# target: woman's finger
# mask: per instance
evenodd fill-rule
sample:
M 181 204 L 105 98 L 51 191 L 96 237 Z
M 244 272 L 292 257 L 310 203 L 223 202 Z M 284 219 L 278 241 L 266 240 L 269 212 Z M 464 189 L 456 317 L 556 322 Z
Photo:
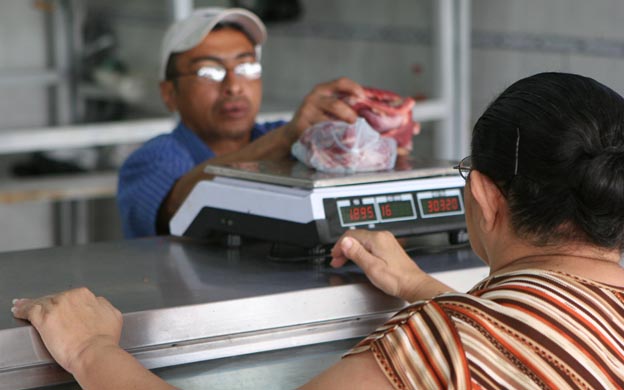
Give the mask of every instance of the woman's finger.
M 17 298 L 12 301 L 13 307 L 12 305 L 11 311 L 15 317 L 21 319 L 28 320 L 28 315 L 33 306 L 34 300 L 25 298 Z
M 383 260 L 373 255 L 356 239 L 352 237 L 345 237 L 341 243 L 341 250 L 345 253 L 346 257 L 350 259 L 366 272 L 370 268 L 377 263 L 383 262 Z

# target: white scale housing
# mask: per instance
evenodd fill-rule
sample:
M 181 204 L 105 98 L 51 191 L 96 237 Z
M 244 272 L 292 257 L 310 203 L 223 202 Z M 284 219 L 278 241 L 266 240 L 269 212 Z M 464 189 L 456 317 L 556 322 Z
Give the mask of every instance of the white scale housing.
M 451 167 L 451 162 L 413 159 L 403 161 L 398 168 L 390 171 L 350 174 L 332 174 L 317 172 L 295 162 L 278 163 L 266 161 L 207 166 L 206 171 L 216 178 L 198 183 L 170 222 L 171 233 L 179 236 L 206 237 L 215 231 L 310 247 L 334 243 L 347 229 L 362 228 L 374 230 L 389 230 L 399 237 L 447 231 L 456 232 L 465 230 L 463 193 L 464 181 Z

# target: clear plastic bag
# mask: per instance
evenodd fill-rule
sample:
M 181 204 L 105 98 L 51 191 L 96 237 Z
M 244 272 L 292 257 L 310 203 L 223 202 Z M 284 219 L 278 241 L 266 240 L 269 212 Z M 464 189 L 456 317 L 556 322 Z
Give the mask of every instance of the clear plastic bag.
M 321 122 L 307 129 L 296 143 L 292 145 L 291 152 L 296 158 L 308 166 L 324 172 L 341 173 L 367 172 L 372 171 L 387 170 L 394 167 L 397 155 L 397 142 L 391 138 L 381 137 L 379 133 L 370 127 L 366 120 L 359 118 L 355 124 L 338 121 Z

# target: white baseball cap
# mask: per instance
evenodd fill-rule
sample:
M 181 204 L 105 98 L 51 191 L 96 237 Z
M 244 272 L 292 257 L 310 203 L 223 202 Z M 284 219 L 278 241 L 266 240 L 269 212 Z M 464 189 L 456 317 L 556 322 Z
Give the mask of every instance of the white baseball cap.
M 162 80 L 166 80 L 166 69 L 167 63 L 171 54 L 183 52 L 191 49 L 200 44 L 209 32 L 220 22 L 232 22 L 240 25 L 245 32 L 248 33 L 256 47 L 256 51 L 259 55 L 260 51 L 260 47 L 266 40 L 267 35 L 265 26 L 261 20 L 253 13 L 241 8 L 208 7 L 195 10 L 190 16 L 171 25 L 164 36 L 161 49 L 161 58 L 159 76 Z

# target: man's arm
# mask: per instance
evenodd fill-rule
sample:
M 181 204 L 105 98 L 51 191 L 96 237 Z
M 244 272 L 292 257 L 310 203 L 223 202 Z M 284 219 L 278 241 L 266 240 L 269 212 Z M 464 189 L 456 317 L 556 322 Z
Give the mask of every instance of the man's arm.
M 331 82 L 317 85 L 305 98 L 290 122 L 266 134 L 237 151 L 216 157 L 200 164 L 179 179 L 166 197 L 158 213 L 158 222 L 159 232 L 168 232 L 168 223 L 196 184 L 202 180 L 213 178 L 204 172 L 205 164 L 210 163 L 225 163 L 245 161 L 268 160 L 278 160 L 289 156 L 291 146 L 307 128 L 316 123 L 329 120 L 340 120 L 352 123 L 357 119 L 357 115 L 350 106 L 340 99 L 343 95 L 351 95 L 362 96 L 364 92 L 362 87 L 353 81 L 346 78 L 342 78 Z

